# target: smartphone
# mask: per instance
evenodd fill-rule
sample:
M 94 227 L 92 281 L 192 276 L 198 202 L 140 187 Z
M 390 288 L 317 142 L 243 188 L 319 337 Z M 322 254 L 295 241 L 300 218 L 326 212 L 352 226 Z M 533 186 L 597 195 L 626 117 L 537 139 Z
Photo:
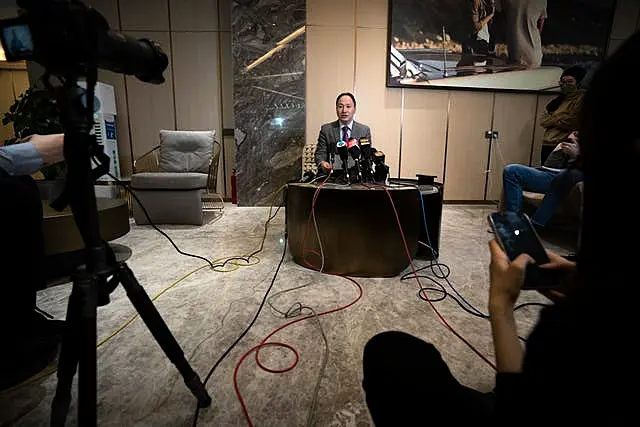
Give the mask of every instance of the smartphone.
M 528 216 L 524 213 L 504 212 L 495 212 L 488 216 L 489 223 L 494 232 L 497 241 L 505 252 L 511 262 L 521 254 L 525 253 L 533 258 L 535 262 L 538 266 L 550 262 L 545 249 L 541 241 Z

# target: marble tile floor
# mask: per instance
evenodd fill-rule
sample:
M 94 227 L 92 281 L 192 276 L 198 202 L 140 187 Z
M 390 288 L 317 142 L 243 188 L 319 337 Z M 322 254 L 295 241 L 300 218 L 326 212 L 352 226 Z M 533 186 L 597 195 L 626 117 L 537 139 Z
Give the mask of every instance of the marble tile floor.
M 257 264 L 222 273 L 203 268 L 204 261 L 179 255 L 167 240 L 149 226 L 132 226 L 130 233 L 115 242 L 131 247 L 133 254 L 128 263 L 152 299 L 170 285 L 178 283 L 155 300 L 155 304 L 195 369 L 203 379 L 214 363 L 251 321 L 268 287 L 283 250 L 284 214 L 282 210 L 269 226 L 264 248 Z M 327 363 L 319 387 L 312 424 L 318 426 L 372 426 L 364 400 L 361 366 L 362 349 L 370 337 L 385 330 L 404 330 L 434 344 L 461 383 L 488 392 L 494 386 L 494 371 L 443 325 L 428 304 L 417 297 L 417 282 L 368 278 L 358 280 L 364 291 L 361 299 L 348 309 L 320 317 L 319 322 L 328 342 Z M 98 416 L 100 426 L 191 426 L 196 402 L 139 317 L 98 349 Z M 240 367 L 237 381 L 254 426 L 297 426 L 306 424 L 326 349 L 318 323 L 312 318 L 285 328 L 271 339 L 295 346 L 300 356 L 298 366 L 284 374 L 269 374 L 258 367 L 254 357 L 248 357 Z M 486 312 L 488 285 L 488 239 L 486 215 L 495 208 L 491 206 L 446 205 L 443 212 L 440 260 L 451 267 L 450 279 L 459 293 L 480 310 Z M 260 244 L 268 208 L 247 208 L 227 204 L 223 215 L 203 226 L 161 226 L 182 250 L 214 259 L 249 253 Z M 275 329 L 288 322 L 266 305 L 254 326 L 215 371 L 206 385 L 214 404 L 200 413 L 198 426 L 247 426 L 234 386 L 233 372 L 240 357 Z M 309 286 L 277 296 L 269 302 L 282 312 L 297 302 L 321 312 L 348 304 L 357 297 L 359 290 L 348 280 L 311 271 L 294 263 L 287 254 L 271 294 L 303 285 Z M 0 395 L 0 426 L 48 426 L 50 406 L 57 380 L 54 374 Z M 435 305 L 449 323 L 487 357 L 493 359 L 489 322 L 466 313 L 449 298 Z M 102 342 L 136 313 L 121 286 L 111 296 L 111 303 L 98 311 L 98 339 Z M 39 307 L 60 319 L 64 318 L 71 284 L 41 290 L 38 296 Z M 294 356 L 284 348 L 266 347 L 260 353 L 261 362 L 275 370 L 290 366 Z M 540 307 L 527 307 L 516 313 L 520 334 L 526 336 L 537 319 Z M 518 302 L 549 302 L 546 298 L 533 291 L 525 291 Z M 77 395 L 75 386 L 67 425 L 76 425 Z M 426 265 L 426 261 L 416 261 L 416 267 Z

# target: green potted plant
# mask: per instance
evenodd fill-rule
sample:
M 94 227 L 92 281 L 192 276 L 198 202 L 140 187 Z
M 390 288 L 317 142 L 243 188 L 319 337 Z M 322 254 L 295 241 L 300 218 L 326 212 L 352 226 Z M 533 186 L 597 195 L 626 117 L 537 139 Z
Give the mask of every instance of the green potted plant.
M 31 87 L 21 94 L 11 106 L 9 112 L 5 113 L 2 121 L 3 125 L 13 124 L 15 137 L 9 139 L 4 141 L 5 145 L 15 144 L 21 142 L 23 138 L 35 134 L 39 134 L 43 135 L 57 133 L 63 133 L 63 128 L 60 119 L 60 113 L 57 102 L 47 90 L 38 88 Z M 45 180 L 58 180 L 64 177 L 65 169 L 65 163 L 60 163 L 44 167 L 40 170 L 44 176 Z

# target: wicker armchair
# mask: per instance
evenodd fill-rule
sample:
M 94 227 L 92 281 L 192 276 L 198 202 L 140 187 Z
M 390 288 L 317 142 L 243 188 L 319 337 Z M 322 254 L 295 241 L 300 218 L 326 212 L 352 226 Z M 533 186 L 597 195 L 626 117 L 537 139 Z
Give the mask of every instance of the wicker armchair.
M 196 131 L 170 131 L 162 130 L 160 134 L 161 143 L 135 160 L 131 186 L 149 214 L 154 223 L 170 223 L 203 224 L 203 212 L 223 209 L 223 198 L 216 192 L 218 168 L 221 150 L 221 144 L 215 140 L 213 131 L 200 132 Z M 137 202 L 133 201 L 134 218 L 139 225 L 149 223 Z

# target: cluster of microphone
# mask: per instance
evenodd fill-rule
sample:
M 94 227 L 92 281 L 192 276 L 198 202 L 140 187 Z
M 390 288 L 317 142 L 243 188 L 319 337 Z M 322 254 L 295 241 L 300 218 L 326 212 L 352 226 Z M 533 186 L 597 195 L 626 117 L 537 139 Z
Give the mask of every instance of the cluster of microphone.
M 384 162 L 385 158 L 384 153 L 373 148 L 370 141 L 366 138 L 361 138 L 358 140 L 351 138 L 346 141 L 338 141 L 334 144 L 328 144 L 329 160 L 333 164 L 335 154 L 339 155 L 347 183 L 351 183 L 360 182 L 364 183 L 371 182 L 385 182 L 388 176 L 389 168 Z M 353 160 L 355 165 L 350 174 L 348 163 L 349 155 Z

